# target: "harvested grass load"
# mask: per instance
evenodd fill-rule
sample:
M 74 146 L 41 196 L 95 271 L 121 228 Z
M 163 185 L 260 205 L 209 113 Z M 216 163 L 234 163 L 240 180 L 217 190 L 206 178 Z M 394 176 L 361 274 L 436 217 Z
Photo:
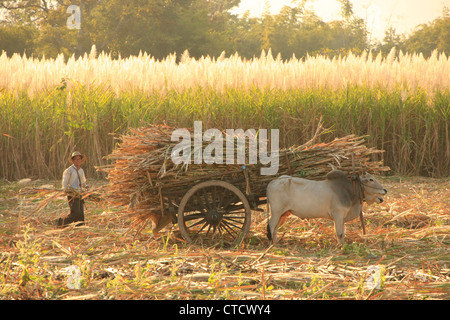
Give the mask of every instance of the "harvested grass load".
M 96 169 L 105 172 L 110 183 L 105 190 L 105 196 L 112 205 L 127 206 L 127 211 L 133 219 L 133 226 L 140 230 L 146 225 L 149 219 L 154 223 L 154 231 L 160 230 L 174 218 L 181 199 L 188 190 L 198 183 L 210 180 L 224 180 L 230 182 L 247 195 L 254 205 L 261 204 L 260 198 L 265 197 L 267 184 L 276 177 L 284 174 L 318 180 L 323 179 L 328 172 L 335 168 L 350 174 L 354 172 L 361 173 L 365 171 L 376 173 L 390 170 L 379 161 L 371 161 L 372 155 L 385 152 L 364 146 L 364 138 L 351 135 L 336 139 L 327 143 L 318 143 L 320 137 L 325 131 L 320 127 L 313 138 L 305 144 L 279 150 L 279 169 L 277 175 L 260 175 L 261 163 L 247 165 L 237 164 L 181 164 L 175 165 L 171 158 L 171 154 L 178 141 L 170 141 L 174 128 L 154 125 L 146 128 L 130 129 L 130 133 L 120 137 L 121 144 L 107 157 L 113 164 Z M 203 150 L 211 141 L 203 142 Z
M 67 196 L 77 197 L 90 202 L 100 202 L 103 200 L 101 191 L 103 187 L 94 188 L 86 190 L 66 189 L 55 188 L 52 186 L 45 185 L 38 187 L 25 187 L 21 189 L 18 194 L 19 197 L 31 197 L 31 199 L 36 199 L 44 197 L 44 199 L 39 202 L 34 211 L 34 213 L 46 208 L 51 202 L 59 198 L 64 198 Z

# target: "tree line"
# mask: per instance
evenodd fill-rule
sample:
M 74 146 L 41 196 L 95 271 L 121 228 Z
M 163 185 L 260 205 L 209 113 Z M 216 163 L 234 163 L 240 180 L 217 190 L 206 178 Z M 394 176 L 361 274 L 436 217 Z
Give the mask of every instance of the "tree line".
M 261 51 L 271 49 L 274 56 L 280 54 L 282 59 L 289 59 L 294 55 L 298 58 L 308 55 L 323 54 L 329 56 L 344 55 L 349 51 L 357 53 L 367 50 L 388 52 L 394 47 L 405 52 L 416 52 L 428 56 L 436 49 L 441 52 L 450 53 L 450 17 L 448 8 L 444 7 L 442 16 L 427 24 L 418 26 L 410 36 L 397 34 L 394 28 L 387 29 L 382 42 L 372 41 L 365 20 L 355 15 L 351 0 L 341 0 L 341 14 L 333 21 L 325 22 L 313 11 L 306 8 L 307 0 L 295 0 L 292 6 L 286 6 L 277 14 L 271 14 L 268 5 L 262 17 L 251 17 L 248 12 L 240 16 L 230 13 L 231 9 L 239 5 L 240 0 L 56 0 L 12 0 L 0 2 L 0 52 L 4 51 L 10 56 L 15 53 L 31 56 L 53 58 L 62 53 L 67 57 L 80 56 L 90 51 L 93 44 L 100 51 L 109 52 L 114 59 L 147 52 L 159 60 L 176 51 L 179 57 L 187 49 L 192 57 L 210 56 L 217 57 L 224 51 L 228 54 L 239 53 L 241 57 L 250 58 L 260 55 Z M 74 14 L 68 7 L 75 4 L 80 10 L 80 29 L 68 29 L 68 21 Z

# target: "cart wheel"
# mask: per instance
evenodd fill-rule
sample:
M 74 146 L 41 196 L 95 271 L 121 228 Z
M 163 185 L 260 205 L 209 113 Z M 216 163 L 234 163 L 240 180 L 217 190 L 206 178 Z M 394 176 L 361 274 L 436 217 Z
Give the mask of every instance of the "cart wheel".
M 182 199 L 178 209 L 178 223 L 179 229 L 184 239 L 189 242 L 199 239 L 216 243 L 222 242 L 237 245 L 244 239 L 250 228 L 251 220 L 251 215 L 250 206 L 246 197 L 238 188 L 228 182 L 212 180 L 200 183 L 191 188 Z

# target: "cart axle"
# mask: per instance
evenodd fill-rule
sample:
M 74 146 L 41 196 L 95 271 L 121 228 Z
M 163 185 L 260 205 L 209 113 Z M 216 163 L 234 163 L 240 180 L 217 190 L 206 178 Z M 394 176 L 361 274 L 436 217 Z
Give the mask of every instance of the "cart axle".
M 219 225 L 222 220 L 223 216 L 222 214 L 217 211 L 218 210 L 214 208 L 212 209 L 207 211 L 206 216 L 205 214 L 205 219 L 208 223 L 209 224 L 216 227 L 217 226 Z

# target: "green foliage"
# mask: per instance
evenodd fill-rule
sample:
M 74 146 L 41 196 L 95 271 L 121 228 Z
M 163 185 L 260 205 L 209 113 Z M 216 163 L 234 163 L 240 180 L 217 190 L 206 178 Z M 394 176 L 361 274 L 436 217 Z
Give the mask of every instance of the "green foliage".
M 117 96 L 105 87 L 87 88 L 80 86 L 68 91 L 55 89 L 51 93 L 45 92 L 32 98 L 25 94 L 4 92 L 0 97 L 0 147 L 3 151 L 0 157 L 0 175 L 8 179 L 17 179 L 31 176 L 59 178 L 67 163 L 67 150 L 80 149 L 89 155 L 90 160 L 85 166 L 90 177 L 97 175 L 94 166 L 106 164 L 102 158 L 113 150 L 116 142 L 110 133 L 124 133 L 131 127 L 144 126 L 149 123 L 163 123 L 175 127 L 192 127 L 194 119 L 203 121 L 204 129 L 211 128 L 225 129 L 230 128 L 280 128 L 280 147 L 302 144 L 311 138 L 320 118 L 332 132 L 327 135 L 328 139 L 349 134 L 368 135 L 366 144 L 386 150 L 383 160 L 395 173 L 431 176 L 449 176 L 449 166 L 445 152 L 448 148 L 448 132 L 450 91 L 438 91 L 433 95 L 420 89 L 410 92 L 398 88 L 390 89 L 349 86 L 340 90 L 312 89 L 302 90 L 298 89 L 285 91 L 253 89 L 249 91 L 229 88 L 222 93 L 206 88 L 190 89 L 182 92 L 170 91 L 163 97 L 159 92 L 149 96 L 139 92 L 123 93 Z
M 0 25 L 0 51 L 4 50 L 11 56 L 15 53 L 21 54 L 21 55 L 25 54 L 30 55 L 35 51 L 34 44 L 34 39 L 38 31 L 34 27 L 28 26 L 10 26 L 8 27 Z
M 261 18 L 251 18 L 248 13 L 239 18 L 228 11 L 238 5 L 240 0 L 177 0 L 173 1 L 157 0 L 104 1 L 92 0 L 80 0 L 82 11 L 82 30 L 70 30 L 65 26 L 68 18 L 67 7 L 73 2 L 67 0 L 54 2 L 31 0 L 18 0 L 2 2 L 5 16 L 4 21 L 0 23 L 0 51 L 5 50 L 10 57 L 13 53 L 24 53 L 38 57 L 55 57 L 62 52 L 68 58 L 74 54 L 78 57 L 88 52 L 94 43 L 99 51 L 104 51 L 111 54 L 113 58 L 126 57 L 144 52 L 148 52 L 159 60 L 176 51 L 179 56 L 187 49 L 194 58 L 209 55 L 217 58 L 224 50 L 228 55 L 238 51 L 241 56 L 248 58 L 259 55 L 263 48 L 267 52 L 270 48 L 274 55 L 281 54 L 282 58 L 288 59 L 294 55 L 298 57 L 320 53 L 328 53 L 332 56 L 344 54 L 350 50 L 361 51 L 374 48 L 387 53 L 394 47 L 411 52 L 421 52 L 428 57 L 433 50 L 450 52 L 448 10 L 443 12 L 443 16 L 426 25 L 419 26 L 410 37 L 397 35 L 394 29 L 388 29 L 382 44 L 370 44 L 365 20 L 354 15 L 352 2 L 348 0 L 341 0 L 341 17 L 329 22 L 323 21 L 312 11 L 305 8 L 306 1 L 302 1 L 296 6 L 285 6 L 279 14 L 271 15 L 268 7 Z
M 448 40 L 450 37 L 450 15 L 447 14 L 442 17 L 435 20 L 429 24 L 420 25 L 416 30 L 405 42 L 404 46 L 406 51 L 414 51 L 423 53 L 424 57 L 429 57 L 435 48 L 440 52 L 450 53 L 450 41 Z

